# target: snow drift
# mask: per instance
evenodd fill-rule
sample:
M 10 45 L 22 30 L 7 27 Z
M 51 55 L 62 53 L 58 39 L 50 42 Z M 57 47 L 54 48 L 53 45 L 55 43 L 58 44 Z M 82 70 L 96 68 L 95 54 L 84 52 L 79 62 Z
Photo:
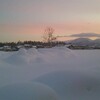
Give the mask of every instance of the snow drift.
M 63 47 L 58 47 L 60 48 L 54 47 L 56 48 L 44 49 L 38 49 L 32 48 L 28 50 L 24 49 L 20 49 L 19 51 L 14 53 L 10 56 L 9 56 L 6 58 L 5 59 L 6 62 L 12 64 L 25 64 L 34 63 L 32 62 L 36 63 L 40 63 L 51 62 L 49 63 L 60 61 L 64 61 L 60 59 L 64 58 L 65 58 L 65 59 L 72 56 L 72 59 L 75 55 L 71 52 L 72 51 L 67 48 Z
M 43 100 L 46 98 L 49 98 L 48 94 L 52 95 L 52 99 L 49 100 L 53 100 L 64 100 L 98 100 L 100 97 L 99 92 L 100 94 L 100 51 L 98 50 L 76 50 L 72 51 L 65 47 L 56 47 L 54 48 L 50 48 L 36 49 L 34 48 L 26 50 L 24 49 L 20 49 L 19 51 L 15 52 L 0 52 L 0 100 L 26 100 L 26 98 L 29 100 L 39 100 L 41 99 L 37 97 L 45 98 Z M 38 94 L 35 90 L 39 91 Z M 42 92 L 43 90 L 44 94 Z M 33 97 L 32 98 L 32 99 L 29 98 Z M 39 99 L 34 99 L 37 98 Z
M 57 94 L 54 92 L 54 90 L 45 85 L 38 83 L 16 83 L 18 84 L 14 84 L 3 87 L 0 89 L 0 100 L 58 100 Z
M 100 94 L 100 80 L 93 77 L 87 73 L 83 74 L 85 73 L 74 71 L 61 71 L 57 72 L 53 72 L 42 76 L 36 79 L 35 81 L 42 83 L 46 85 L 47 85 L 52 88 L 59 94 L 60 98 L 64 98 L 60 100 L 67 100 L 65 99 L 72 100 L 95 100 L 95 99 L 100 97 L 99 92 Z

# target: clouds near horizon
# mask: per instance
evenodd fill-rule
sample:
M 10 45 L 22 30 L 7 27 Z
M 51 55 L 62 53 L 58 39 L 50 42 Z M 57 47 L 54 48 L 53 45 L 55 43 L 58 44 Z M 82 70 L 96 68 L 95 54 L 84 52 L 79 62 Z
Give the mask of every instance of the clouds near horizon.
M 75 34 L 68 36 L 71 37 L 78 37 L 82 38 L 86 37 L 87 38 L 96 37 L 100 37 L 100 34 L 92 33 L 78 33 L 80 34 Z
M 9 41 L 10 39 L 7 40 L 6 35 L 14 36 L 14 34 L 18 35 L 18 37 L 13 37 L 17 40 L 19 40 L 20 35 L 23 39 L 27 39 L 27 35 L 31 35 L 29 37 L 30 40 L 32 36 L 37 34 L 38 38 L 36 37 L 33 39 L 37 40 L 35 39 L 39 40 L 41 37 L 41 35 L 46 27 L 48 26 L 52 26 L 55 30 L 55 34 L 61 34 L 63 35 L 79 33 L 83 32 L 84 33 L 91 32 L 100 34 L 100 27 L 99 29 L 100 24 L 100 0 L 0 0 L 0 39 L 2 38 L 3 41 L 4 38 L 4 41 Z M 4 36 L 2 37 L 2 33 Z

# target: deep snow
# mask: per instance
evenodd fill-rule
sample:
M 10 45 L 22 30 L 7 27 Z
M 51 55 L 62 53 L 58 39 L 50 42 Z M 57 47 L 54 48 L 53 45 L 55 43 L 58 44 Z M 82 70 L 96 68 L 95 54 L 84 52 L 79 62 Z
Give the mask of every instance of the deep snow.
M 37 49 L 33 48 L 28 50 L 22 49 L 16 52 L 0 52 L 0 100 L 99 100 L 100 96 L 99 94 L 100 92 L 100 55 L 99 50 L 69 50 L 68 48 L 64 47 L 56 47 L 54 48 Z

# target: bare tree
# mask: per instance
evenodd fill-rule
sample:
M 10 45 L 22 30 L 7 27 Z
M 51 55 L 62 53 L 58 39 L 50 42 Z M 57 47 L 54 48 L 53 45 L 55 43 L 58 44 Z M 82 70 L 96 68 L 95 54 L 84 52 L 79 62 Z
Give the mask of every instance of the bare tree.
M 56 40 L 56 37 L 54 37 L 54 29 L 51 27 L 47 27 L 45 30 L 43 37 L 43 41 L 49 43 L 51 43 Z

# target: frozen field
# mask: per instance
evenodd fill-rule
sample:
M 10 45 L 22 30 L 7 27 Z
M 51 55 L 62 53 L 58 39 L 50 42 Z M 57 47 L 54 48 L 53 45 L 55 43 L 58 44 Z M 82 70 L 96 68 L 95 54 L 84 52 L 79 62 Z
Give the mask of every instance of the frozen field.
M 1 52 L 0 50 L 0 100 L 99 100 L 100 98 L 100 51 L 98 50 L 70 50 L 64 47 L 54 47 L 56 48 L 44 49 L 37 49 L 33 48 L 28 50 L 22 49 L 21 49 L 17 52 Z

